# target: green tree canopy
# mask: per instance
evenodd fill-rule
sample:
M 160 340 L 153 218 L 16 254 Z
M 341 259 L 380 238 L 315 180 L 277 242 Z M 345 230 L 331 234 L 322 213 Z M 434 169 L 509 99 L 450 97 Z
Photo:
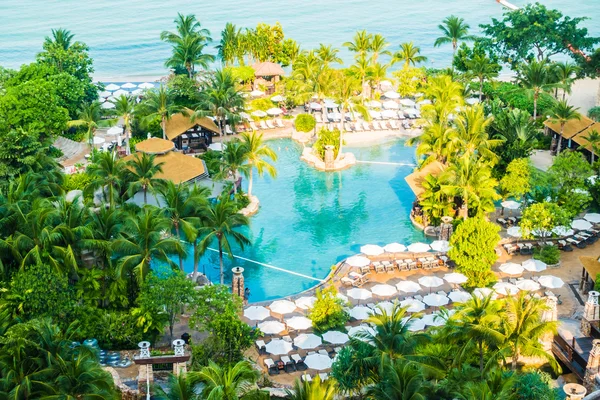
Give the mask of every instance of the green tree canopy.
M 562 226 L 569 225 L 570 219 L 565 210 L 555 203 L 547 202 L 536 203 L 529 206 L 523 211 L 520 223 L 521 230 L 524 238 L 533 238 L 534 236 L 545 236 L 550 234 L 553 228 L 557 226 Z
M 506 173 L 500 182 L 500 185 L 505 197 L 514 197 L 518 200 L 530 191 L 531 185 L 531 165 L 528 158 L 518 158 L 510 162 L 507 167 Z
M 315 118 L 310 114 L 299 114 L 296 118 L 294 122 L 295 125 L 295 129 L 300 132 L 309 132 L 313 130 L 315 128 L 316 122 Z
M 337 296 L 337 291 L 334 286 L 331 286 L 323 289 L 317 289 L 316 294 L 316 301 L 308 316 L 312 320 L 313 326 L 316 332 L 325 332 L 329 330 L 342 329 L 350 317 L 344 309 L 345 302 Z

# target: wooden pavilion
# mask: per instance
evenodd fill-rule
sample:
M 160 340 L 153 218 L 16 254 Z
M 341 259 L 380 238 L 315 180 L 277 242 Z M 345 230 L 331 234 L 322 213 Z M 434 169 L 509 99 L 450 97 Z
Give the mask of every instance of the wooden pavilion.
M 186 109 L 185 113 L 174 114 L 166 123 L 166 137 L 175 144 L 176 148 L 185 152 L 194 152 L 200 150 L 206 150 L 208 146 L 212 143 L 212 139 L 213 135 L 219 135 L 219 129 L 212 119 L 207 117 L 197 118 L 192 121 L 191 115 L 194 111 Z

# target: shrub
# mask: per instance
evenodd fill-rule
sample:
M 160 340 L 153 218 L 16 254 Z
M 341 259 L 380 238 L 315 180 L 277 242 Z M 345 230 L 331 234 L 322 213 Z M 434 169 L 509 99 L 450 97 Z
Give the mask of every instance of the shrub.
M 295 122 L 295 129 L 300 132 L 308 132 L 312 131 L 315 127 L 316 125 L 316 121 L 313 115 L 309 114 L 300 114 L 296 117 Z
M 536 248 L 534 251 L 534 258 L 539 260 L 547 264 L 552 265 L 557 264 L 560 260 L 560 250 L 555 246 L 544 246 L 541 248 Z
M 317 300 L 309 314 L 309 317 L 312 321 L 314 330 L 317 332 L 324 332 L 335 329 L 342 329 L 350 318 L 344 309 L 344 301 L 337 297 L 337 291 L 334 286 L 333 286 L 315 291 Z
M 78 173 L 65 176 L 64 190 L 67 192 L 73 190 L 84 190 L 87 185 L 91 182 L 92 179 L 87 173 L 83 172 L 82 173 Z
M 588 110 L 588 116 L 592 119 L 598 122 L 600 122 L 600 106 L 595 106 L 597 107 L 593 107 Z
M 507 82 L 497 84 L 485 83 L 483 93 L 492 100 L 497 99 L 501 100 L 506 105 L 528 111 L 531 114 L 533 114 L 533 96 L 530 96 L 517 85 Z M 538 115 L 545 115 L 545 112 L 553 106 L 554 100 L 549 94 L 542 93 L 538 100 Z
M 535 370 L 517 374 L 515 382 L 513 387 L 517 400 L 558 400 L 560 397 L 555 389 L 550 386 L 550 383 L 552 379 L 549 374 Z
M 258 99 L 252 100 L 250 103 L 250 107 L 254 110 L 259 110 L 266 111 L 271 108 L 273 108 L 273 102 L 268 98 L 260 98 Z
M 325 156 L 326 146 L 330 145 L 334 147 L 334 157 L 338 157 L 337 156 L 339 150 L 340 140 L 340 132 L 337 128 L 332 131 L 325 128 L 322 128 L 319 132 L 317 141 L 313 145 L 313 149 L 316 155 L 318 155 L 323 160 Z
M 206 166 L 209 174 L 212 177 L 219 173 L 222 161 L 221 159 L 222 157 L 221 152 L 215 151 L 210 149 L 202 154 L 197 155 L 197 157 L 205 161 Z

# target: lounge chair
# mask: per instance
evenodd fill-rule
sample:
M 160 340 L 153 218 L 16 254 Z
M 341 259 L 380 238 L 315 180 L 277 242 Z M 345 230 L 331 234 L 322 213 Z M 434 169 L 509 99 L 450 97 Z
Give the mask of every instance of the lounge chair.
M 229 125 L 226 125 L 225 128 L 225 132 L 227 135 L 231 135 L 234 134 L 234 133 Z
M 360 273 L 362 274 L 366 274 L 370 272 L 370 265 L 365 266 L 359 267 Z
M 347 132 L 352 132 L 352 125 L 351 127 L 350 123 L 345 123 L 343 124 L 344 128 L 344 131 Z
M 260 124 L 261 129 L 266 130 L 270 129 L 266 124 L 264 120 L 260 120 L 262 121 L 259 121 L 259 126 Z
M 305 382 L 311 382 L 312 380 L 312 379 L 311 375 L 307 374 L 303 374 L 301 377 L 301 380 Z
M 407 260 L 398 260 L 397 262 L 398 268 L 402 271 L 408 271 L 409 269 L 408 263 Z
M 289 357 L 284 355 L 284 356 L 281 357 L 281 360 L 284 364 L 284 368 L 286 372 L 295 372 L 296 370 L 295 364 Z
M 293 342 L 290 336 L 288 335 L 284 336 L 281 339 L 289 343 L 292 343 Z
M 290 355 L 291 359 L 295 362 L 295 369 L 298 371 L 303 371 L 307 369 L 307 367 L 300 355 L 295 353 Z
M 375 131 L 376 130 L 382 130 L 381 126 L 380 126 L 378 121 L 374 121 L 373 120 L 372 125 Z
M 380 273 L 385 272 L 385 266 L 378 262 L 374 262 L 376 263 L 373 263 L 375 270 L 376 273 Z
M 508 223 L 512 225 L 516 225 L 517 223 L 517 219 L 514 217 L 508 217 L 507 219 Z
M 364 129 L 360 121 L 354 123 L 354 129 L 356 132 L 360 132 L 364 131 Z
M 362 284 L 363 284 L 369 281 L 367 274 L 360 274 L 352 271 L 348 273 L 348 277 L 351 279 L 360 281 L 361 283 Z
M 266 121 L 265 122 L 269 129 L 275 129 L 276 127 L 273 122 L 274 121 L 268 120 Z
M 365 131 L 372 131 L 372 129 L 368 122 L 364 121 L 363 122 L 363 127 Z
M 315 119 L 317 123 L 323 123 L 323 118 L 322 120 L 321 114 L 315 114 Z
M 282 120 L 278 118 L 279 119 L 275 119 L 275 124 L 276 122 L 277 127 L 281 128 L 285 128 L 285 126 Z
M 259 354 L 266 354 L 266 345 L 264 341 L 262 340 L 257 340 L 255 343 L 257 347 Z
M 329 377 L 328 373 L 319 373 L 318 375 L 319 377 L 321 382 L 322 382 L 326 381 Z
M 507 228 L 508 226 L 508 221 L 503 218 L 497 218 L 497 220 L 496 220 L 502 227 Z
M 260 130 L 256 125 L 254 121 L 253 121 L 249 123 L 250 126 L 253 131 L 258 131 Z
M 384 267 L 386 272 L 394 272 L 394 264 L 388 261 L 383 261 L 382 263 Z
M 318 354 L 324 355 L 329 357 L 329 353 L 324 349 L 320 349 L 319 351 L 318 349 Z
M 356 280 L 346 277 L 342 277 L 340 281 L 345 286 L 350 286 L 357 287 L 361 286 L 361 285 L 360 281 Z
M 561 251 L 570 252 L 574 251 L 573 250 L 573 248 L 564 240 L 559 240 L 558 242 L 558 246 Z
M 394 130 L 398 130 L 399 128 L 397 124 L 396 125 L 396 121 L 392 120 L 390 120 L 389 122 L 390 128 Z
M 265 358 L 264 363 L 268 370 L 269 375 L 277 375 L 279 374 L 279 370 L 275 362 L 271 359 L 266 359 Z

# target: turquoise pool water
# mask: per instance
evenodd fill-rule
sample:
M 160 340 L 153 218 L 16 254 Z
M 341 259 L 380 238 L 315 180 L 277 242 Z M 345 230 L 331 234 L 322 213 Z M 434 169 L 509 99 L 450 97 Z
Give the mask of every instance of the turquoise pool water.
M 268 142 L 278 155 L 277 167 L 278 178 L 255 178 L 253 193 L 259 197 L 261 204 L 260 212 L 251 218 L 251 226 L 246 232 L 253 244 L 242 251 L 236 248 L 235 255 L 320 279 L 326 277 L 332 265 L 344 258 L 358 252 L 361 245 L 370 243 L 384 245 L 391 242 L 408 243 L 425 240 L 424 235 L 410 224 L 409 215 L 414 196 L 403 178 L 412 172 L 413 167 L 375 164 L 359 164 L 347 170 L 327 173 L 318 171 L 299 160 L 302 147 L 288 138 Z M 251 291 L 250 301 L 259 301 L 291 295 L 314 286 L 317 281 L 290 274 L 239 259 L 232 260 L 226 258 L 227 281 L 231 278 L 230 269 L 235 266 L 242 266 L 245 270 L 246 285 Z M 356 155 L 357 160 L 414 164 L 414 148 L 404 146 L 404 141 L 397 140 L 368 147 L 346 148 Z M 216 253 L 209 252 L 201 260 L 200 267 L 214 282 L 218 282 L 218 258 Z M 193 270 L 193 262 L 190 256 L 185 265 L 186 273 Z

